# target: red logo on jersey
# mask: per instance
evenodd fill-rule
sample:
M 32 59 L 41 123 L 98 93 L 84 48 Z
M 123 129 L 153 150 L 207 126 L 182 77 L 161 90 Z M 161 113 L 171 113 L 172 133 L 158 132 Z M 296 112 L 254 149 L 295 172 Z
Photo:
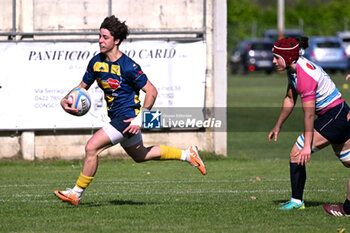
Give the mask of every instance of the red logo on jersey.
M 316 69 L 316 67 L 309 63 L 306 64 L 309 69 L 314 70 Z
M 117 80 L 116 80 L 109 78 L 107 81 L 109 85 L 112 89 L 117 89 L 120 85 L 119 81 Z
M 144 71 L 140 70 L 137 75 L 138 76 L 140 76 L 143 72 Z

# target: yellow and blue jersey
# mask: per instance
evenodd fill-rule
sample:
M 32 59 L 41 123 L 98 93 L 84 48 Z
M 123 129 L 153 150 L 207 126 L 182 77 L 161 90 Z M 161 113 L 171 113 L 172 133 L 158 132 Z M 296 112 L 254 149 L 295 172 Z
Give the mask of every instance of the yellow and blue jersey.
M 115 62 L 110 62 L 106 60 L 106 56 L 102 53 L 99 53 L 91 59 L 88 65 L 87 70 L 82 80 L 88 85 L 90 85 L 96 80 L 100 88 L 103 90 L 105 99 L 107 103 L 107 107 L 108 115 L 111 119 L 118 116 L 135 117 L 141 109 L 141 104 L 139 98 L 139 92 L 142 87 L 144 87 L 147 82 L 147 77 L 143 72 L 140 66 L 130 58 L 124 54 Z

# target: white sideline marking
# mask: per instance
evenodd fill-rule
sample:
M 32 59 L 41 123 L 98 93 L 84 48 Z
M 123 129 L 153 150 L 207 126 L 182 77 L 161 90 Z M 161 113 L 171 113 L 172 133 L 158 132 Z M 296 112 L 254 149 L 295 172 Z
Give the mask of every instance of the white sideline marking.
M 149 191 L 141 192 L 137 192 L 129 193 L 131 192 L 117 193 L 93 192 L 86 195 L 93 196 L 103 196 L 112 195 L 119 196 L 142 195 L 167 195 L 171 194 L 175 195 L 184 194 L 222 194 L 229 193 L 234 194 L 257 193 L 283 193 L 290 192 L 290 189 L 283 190 L 195 190 L 185 191 L 163 192 L 155 192 Z M 52 195 L 50 194 L 15 194 L 11 195 L 1 195 L 2 199 L 0 199 L 0 202 L 41 202 L 45 203 L 56 202 L 56 200 L 44 200 L 41 198 L 47 198 Z M 319 189 L 315 189 L 311 190 L 304 190 L 307 192 L 334 192 L 333 190 Z
M 99 180 L 95 183 L 98 184 L 133 184 L 137 183 L 144 184 L 173 184 L 200 183 L 231 183 L 252 182 L 257 180 L 255 179 L 251 178 L 253 179 L 230 180 L 185 180 L 163 181 L 159 180 L 153 181 L 140 180 L 130 181 L 117 181 Z M 26 187 L 34 187 L 47 186 L 51 186 L 55 183 L 51 183 L 49 184 L 6 184 L 0 185 L 0 188 L 21 187 L 19 188 Z M 267 180 L 256 181 L 259 182 L 284 182 L 291 181 L 288 179 L 265 179 Z M 61 184 L 54 184 L 57 185 L 64 185 L 62 186 L 69 184 L 69 183 L 59 183 Z M 70 185 L 74 185 L 74 183 L 70 183 L 70 184 Z
M 97 178 L 95 183 L 97 185 L 103 185 L 107 184 L 111 185 L 136 184 L 178 184 L 207 183 L 236 183 L 255 182 L 259 183 L 259 182 L 263 183 L 270 182 L 290 182 L 290 178 L 282 179 L 262 179 L 258 181 L 254 178 L 249 179 L 231 180 L 206 180 L 208 179 L 201 180 L 172 180 L 174 181 L 160 180 L 151 181 L 143 180 L 120 181 L 98 180 Z M 72 186 L 76 180 L 72 180 L 72 182 L 58 183 L 53 182 L 44 184 L 0 184 L 0 188 L 12 188 L 12 187 L 16 188 L 31 187 L 54 186 L 58 187 L 67 186 Z M 312 181 L 317 182 L 319 179 L 312 179 Z M 348 180 L 347 178 L 337 180 Z

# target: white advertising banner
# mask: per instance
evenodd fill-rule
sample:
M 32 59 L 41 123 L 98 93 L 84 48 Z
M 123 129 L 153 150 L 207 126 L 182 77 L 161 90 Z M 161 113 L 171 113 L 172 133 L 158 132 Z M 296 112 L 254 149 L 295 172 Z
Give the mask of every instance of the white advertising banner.
M 56 43 L 21 42 L 17 43 L 0 43 L 0 129 L 7 130 L 40 129 L 98 128 L 109 122 L 106 112 L 106 107 L 102 92 L 95 83 L 89 90 L 92 101 L 91 109 L 86 115 L 79 117 L 64 112 L 60 105 L 60 101 L 69 91 L 80 83 L 84 74 L 89 61 L 99 50 L 97 43 Z M 139 64 L 145 73 L 158 90 L 158 96 L 154 108 L 204 108 L 205 90 L 206 51 L 205 42 L 197 42 L 185 43 L 161 41 L 136 41 L 134 42 L 123 42 L 120 49 Z

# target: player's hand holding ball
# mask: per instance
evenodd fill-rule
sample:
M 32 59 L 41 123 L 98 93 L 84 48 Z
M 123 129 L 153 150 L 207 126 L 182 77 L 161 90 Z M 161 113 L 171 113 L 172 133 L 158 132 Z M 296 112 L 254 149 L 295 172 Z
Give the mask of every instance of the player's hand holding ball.
M 70 107 L 72 106 L 72 101 L 71 99 L 67 99 L 65 96 L 61 101 L 61 105 L 65 112 L 66 110 L 66 112 L 71 114 L 74 115 L 78 113 L 78 110 L 74 108 Z
M 66 112 L 76 116 L 81 116 L 86 114 L 89 110 L 91 106 L 91 101 L 88 91 L 83 88 L 76 88 L 70 92 L 67 98 L 66 97 L 61 100 L 61 105 L 62 107 Z

